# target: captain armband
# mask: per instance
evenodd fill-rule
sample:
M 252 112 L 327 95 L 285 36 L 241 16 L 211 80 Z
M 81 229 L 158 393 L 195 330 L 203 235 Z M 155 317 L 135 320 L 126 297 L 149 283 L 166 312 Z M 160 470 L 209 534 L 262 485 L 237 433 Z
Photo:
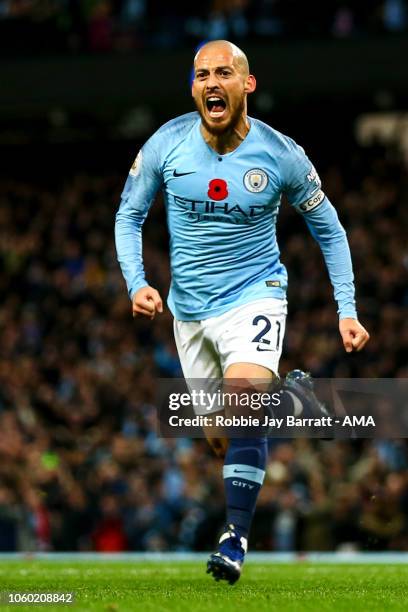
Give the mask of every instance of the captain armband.
M 319 206 L 323 202 L 325 195 L 323 191 L 319 189 L 311 198 L 301 204 L 297 208 L 300 213 L 307 213 L 313 210 Z

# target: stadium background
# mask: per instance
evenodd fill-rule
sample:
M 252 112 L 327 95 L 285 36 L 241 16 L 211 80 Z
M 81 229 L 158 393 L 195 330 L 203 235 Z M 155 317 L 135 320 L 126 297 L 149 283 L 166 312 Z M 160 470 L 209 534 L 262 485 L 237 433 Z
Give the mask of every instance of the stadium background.
M 244 48 L 259 81 L 258 93 L 250 100 L 250 112 L 298 140 L 313 159 L 348 231 L 354 262 L 361 319 L 373 337 L 361 355 L 346 356 L 340 346 L 335 308 L 320 254 L 302 222 L 286 205 L 279 219 L 279 241 L 290 276 L 289 315 L 281 372 L 300 366 L 317 376 L 406 377 L 408 348 L 407 232 L 408 88 L 403 57 L 408 57 L 408 13 L 405 1 L 327 2 L 324 8 L 286 0 L 216 0 L 187 8 L 183 2 L 14 0 L 0 2 L 0 39 L 2 86 L 0 94 L 1 155 L 0 208 L 1 297 L 0 388 L 0 551 L 40 550 L 45 551 L 200 550 L 212 548 L 223 519 L 223 487 L 219 467 L 203 441 L 159 439 L 155 425 L 154 389 L 156 377 L 180 375 L 168 311 L 153 323 L 132 320 L 113 245 L 113 218 L 127 171 L 140 145 L 161 122 L 190 109 L 189 74 L 193 50 L 201 39 L 228 37 Z M 408 550 L 408 456 L 406 440 L 336 442 L 299 440 L 271 444 L 267 480 L 261 494 L 250 544 L 260 550 Z M 150 283 L 165 292 L 169 281 L 166 232 L 161 201 L 152 209 L 145 233 L 145 260 Z

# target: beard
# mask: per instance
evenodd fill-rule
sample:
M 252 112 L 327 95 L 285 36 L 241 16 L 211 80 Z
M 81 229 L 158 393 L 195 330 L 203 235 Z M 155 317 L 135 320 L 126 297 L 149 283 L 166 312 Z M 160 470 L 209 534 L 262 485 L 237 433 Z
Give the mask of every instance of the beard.
M 245 109 L 245 101 L 243 97 L 236 107 L 230 109 L 230 117 L 228 121 L 219 124 L 215 122 L 211 123 L 208 122 L 205 114 L 206 106 L 203 107 L 194 99 L 195 106 L 200 115 L 202 123 L 206 130 L 212 135 L 217 136 L 234 130 L 234 129 L 238 124 L 242 116 Z

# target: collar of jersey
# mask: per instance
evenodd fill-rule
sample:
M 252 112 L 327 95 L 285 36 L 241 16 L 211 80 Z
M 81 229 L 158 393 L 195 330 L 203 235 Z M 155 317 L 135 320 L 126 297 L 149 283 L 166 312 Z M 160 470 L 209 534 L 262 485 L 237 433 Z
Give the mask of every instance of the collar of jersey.
M 210 151 L 213 156 L 218 157 L 226 158 L 235 154 L 239 151 L 240 152 L 246 145 L 252 134 L 254 130 L 254 126 L 252 118 L 251 119 L 247 114 L 247 118 L 249 123 L 249 130 L 243 141 L 233 150 L 227 153 L 223 154 L 219 153 L 209 145 L 205 141 L 201 133 L 200 127 L 201 125 L 201 120 L 200 116 L 197 126 L 199 137 L 206 148 Z

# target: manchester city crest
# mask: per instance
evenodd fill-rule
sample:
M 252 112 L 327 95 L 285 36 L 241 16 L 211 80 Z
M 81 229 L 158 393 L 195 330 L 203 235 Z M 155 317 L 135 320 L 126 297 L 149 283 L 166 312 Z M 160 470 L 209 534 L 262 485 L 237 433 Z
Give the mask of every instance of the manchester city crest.
M 247 190 L 254 193 L 258 193 L 263 191 L 266 187 L 268 183 L 268 177 L 265 171 L 256 167 L 255 169 L 252 169 L 245 173 L 243 181 L 245 186 Z

